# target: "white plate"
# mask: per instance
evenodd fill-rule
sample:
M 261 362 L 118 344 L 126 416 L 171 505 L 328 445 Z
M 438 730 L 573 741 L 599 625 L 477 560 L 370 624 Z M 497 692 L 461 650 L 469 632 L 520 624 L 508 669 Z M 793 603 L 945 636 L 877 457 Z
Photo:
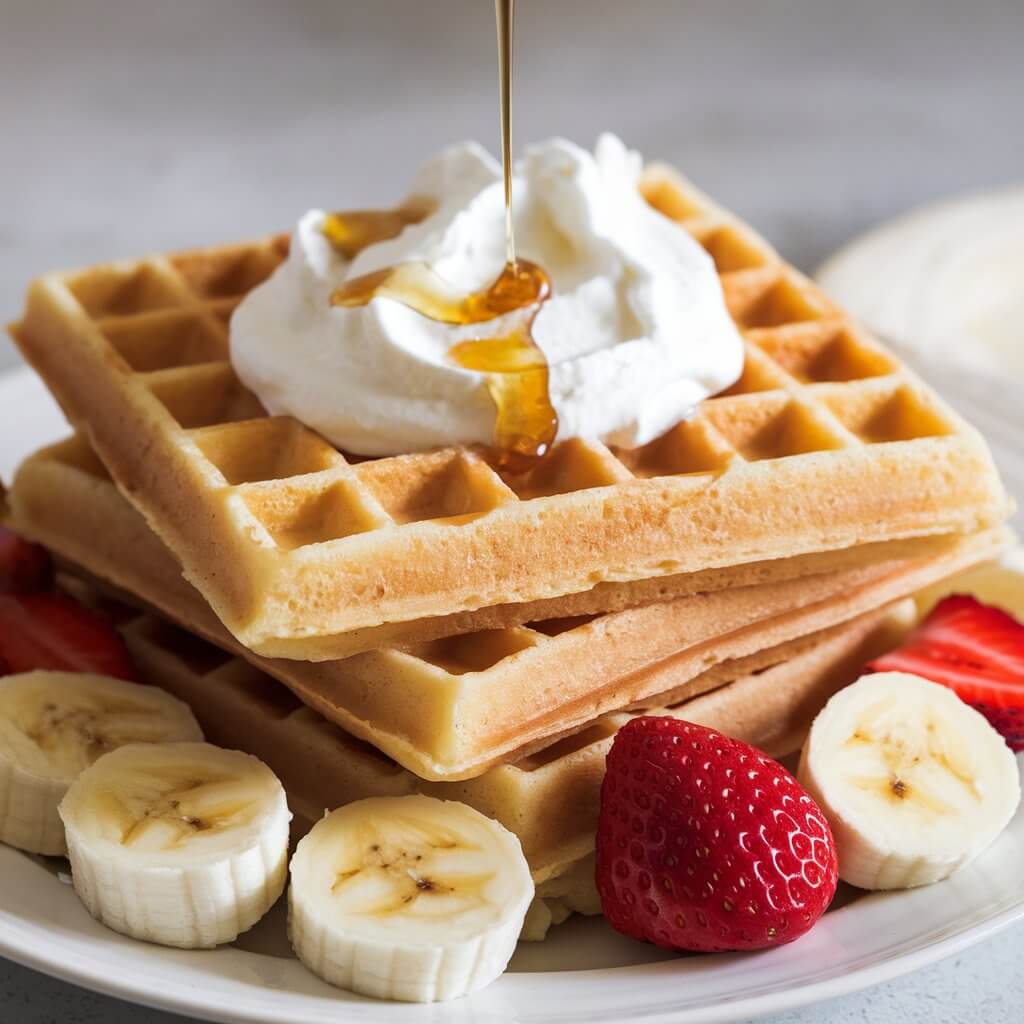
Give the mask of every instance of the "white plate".
M 674 957 L 616 935 L 599 919 L 575 919 L 556 929 L 545 944 L 521 946 L 510 971 L 488 990 L 464 1000 L 436 1007 L 380 1003 L 348 995 L 319 982 L 288 955 L 280 906 L 236 945 L 211 952 L 186 952 L 138 943 L 106 930 L 91 919 L 51 864 L 0 846 L 0 955 L 87 988 L 146 1005 L 217 1021 L 318 1024 L 343 1020 L 409 1023 L 431 1020 L 479 1022 L 722 1021 L 778 1012 L 882 982 L 964 949 L 1024 917 L 1024 809 L 990 851 L 954 879 L 919 891 L 863 896 L 831 912 L 809 935 L 789 946 L 757 954 Z M 0 376 L 0 475 L 8 478 L 20 457 L 67 432 L 63 420 L 39 382 L 26 371 Z
M 1021 338 L 1021 322 L 1024 317 L 1024 188 L 1016 187 L 947 200 L 914 210 L 872 230 L 844 246 L 817 271 L 817 279 L 825 290 L 876 333 L 924 362 L 976 371 L 1018 382 L 1024 377 L 1024 345 Z

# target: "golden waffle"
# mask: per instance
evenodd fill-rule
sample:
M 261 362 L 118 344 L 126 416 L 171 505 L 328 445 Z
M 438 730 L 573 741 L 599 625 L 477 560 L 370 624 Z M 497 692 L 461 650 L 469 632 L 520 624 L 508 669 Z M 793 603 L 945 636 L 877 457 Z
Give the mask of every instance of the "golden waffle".
M 492 768 L 476 779 L 456 782 L 426 782 L 351 736 L 301 703 L 284 687 L 243 659 L 232 656 L 156 616 L 101 599 L 104 609 L 114 615 L 145 681 L 164 687 L 191 705 L 209 741 L 246 750 L 265 760 L 282 779 L 293 811 L 312 823 L 326 810 L 363 797 L 418 792 L 463 801 L 502 822 L 519 836 L 536 881 L 544 882 L 563 874 L 593 849 L 601 776 L 613 734 L 632 716 L 615 713 L 525 759 Z M 811 720 L 830 695 L 857 676 L 866 660 L 893 645 L 913 620 L 913 603 L 907 600 L 823 632 L 778 647 L 756 672 L 745 659 L 719 665 L 691 684 L 698 697 L 647 713 L 676 715 L 743 739 L 778 757 L 797 749 Z
M 949 534 L 864 545 L 854 548 L 687 574 L 619 584 L 600 584 L 587 592 L 518 605 L 507 605 L 363 629 L 336 636 L 330 643 L 336 659 L 387 647 L 403 647 L 471 632 L 500 629 L 547 620 L 568 619 L 669 601 L 681 596 L 844 571 L 874 563 L 929 557 L 946 553 L 954 540 Z M 25 498 L 33 497 L 33 511 L 25 515 L 27 529 L 49 523 L 58 537 L 63 536 L 63 483 L 70 467 L 78 471 L 71 486 L 88 488 L 80 474 L 91 475 L 109 481 L 109 472 L 82 440 L 74 440 L 43 451 L 25 470 L 34 482 L 19 489 Z M 99 536 L 108 542 L 114 540 L 101 518 L 94 525 Z M 143 530 L 144 520 L 125 518 L 122 529 Z M 178 580 L 176 588 L 188 593 L 193 588 Z M 58 503 L 46 509 L 47 499 Z
M 12 525 L 98 578 L 139 599 L 212 642 L 245 657 L 287 685 L 306 703 L 425 779 L 472 777 L 512 756 L 521 755 L 610 711 L 671 701 L 683 687 L 692 695 L 692 681 L 714 665 L 735 658 L 764 659 L 769 649 L 868 612 L 994 554 L 1004 541 L 998 533 L 946 541 L 942 550 L 914 559 L 895 558 L 844 571 L 687 597 L 592 618 L 549 621 L 357 655 L 341 661 L 315 663 L 261 659 L 232 639 L 197 591 L 184 580 L 173 557 L 120 494 L 81 439 L 75 439 L 39 452 L 20 467 L 9 496 Z
M 695 236 L 717 263 L 730 313 L 746 336 L 747 365 L 740 382 L 656 441 L 634 451 L 611 451 L 600 443 L 570 439 L 523 477 L 503 477 L 477 452 L 460 448 L 353 463 L 314 433 L 289 417 L 269 417 L 235 377 L 228 359 L 227 316 L 243 295 L 273 271 L 286 253 L 282 238 L 45 275 L 31 284 L 24 318 L 12 334 L 74 422 L 86 432 L 118 484 L 180 560 L 186 574 L 239 641 L 262 654 L 321 661 L 338 655 L 333 639 L 352 630 L 586 592 L 598 584 L 686 574 L 902 538 L 983 529 L 1003 520 L 1007 503 L 983 440 L 889 353 L 865 336 L 808 281 L 788 266 L 756 235 L 669 171 L 653 168 L 645 176 L 643 191 L 653 204 Z

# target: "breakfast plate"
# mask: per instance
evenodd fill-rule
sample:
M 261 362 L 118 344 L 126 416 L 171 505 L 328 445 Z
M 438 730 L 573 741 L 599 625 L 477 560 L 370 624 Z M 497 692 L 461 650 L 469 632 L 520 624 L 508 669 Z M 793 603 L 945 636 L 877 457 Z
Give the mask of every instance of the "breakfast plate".
M 1018 377 L 1024 370 L 1024 347 L 1020 343 L 1019 325 L 1022 311 L 1021 268 L 1024 263 L 1024 189 L 1017 186 L 946 200 L 914 210 L 877 227 L 846 244 L 820 267 L 815 277 L 824 289 L 872 330 L 906 354 L 922 356 L 965 370 L 983 369 L 993 376 Z
M 678 957 L 618 936 L 602 920 L 577 918 L 557 927 L 543 944 L 521 944 L 508 973 L 487 991 L 439 1007 L 374 1002 L 331 988 L 306 971 L 289 953 L 282 905 L 236 943 L 212 952 L 183 951 L 134 942 L 104 928 L 90 918 L 67 883 L 66 863 L 31 857 L 0 846 L 0 955 L 82 986 L 138 1003 L 216 1021 L 281 1021 L 310 1024 L 340 1019 L 409 1022 L 426 1020 L 507 1021 L 722 1021 L 778 1012 L 881 982 L 961 950 L 1024 918 L 1024 810 L 1020 810 L 996 844 L 966 870 L 938 885 L 909 891 L 856 896 L 847 889 L 819 925 L 797 943 L 760 953 Z M 41 383 L 26 370 L 0 377 L 0 475 L 7 479 L 20 457 L 67 432 L 66 424 Z M 1007 428 L 991 438 L 1011 490 L 1024 495 L 1024 475 L 1009 442 L 1014 431 Z M 948 395 L 971 417 L 977 400 L 966 383 Z

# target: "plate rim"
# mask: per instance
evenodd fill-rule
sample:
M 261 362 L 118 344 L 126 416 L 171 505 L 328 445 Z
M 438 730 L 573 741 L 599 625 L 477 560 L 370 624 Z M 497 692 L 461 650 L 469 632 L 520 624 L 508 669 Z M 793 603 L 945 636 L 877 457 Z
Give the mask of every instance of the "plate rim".
M 1012 905 L 982 919 L 933 937 L 925 936 L 922 946 L 847 970 L 838 969 L 836 974 L 792 988 L 783 988 L 760 994 L 744 995 L 708 1006 L 656 1006 L 622 1011 L 613 1009 L 614 1016 L 550 1016 L 547 1020 L 595 1020 L 642 1021 L 648 1024 L 698 1020 L 705 1024 L 714 1024 L 798 1009 L 855 992 L 904 976 L 957 954 L 1000 933 L 1024 918 L 1024 895 Z M 233 1010 L 189 997 L 187 989 L 180 994 L 157 994 L 109 972 L 109 961 L 80 956 L 64 966 L 13 941 L 19 926 L 23 932 L 33 929 L 15 916 L 15 929 L 0 930 L 0 956 L 57 980 L 132 1004 L 219 1024 L 280 1024 L 280 1007 L 270 1005 L 263 1014 Z M 340 1020 L 349 1006 L 387 1008 L 396 1018 L 404 1013 L 411 1017 L 469 1005 L 462 1000 L 427 1007 L 370 1000 L 337 1003 Z M 592 975 L 667 973 L 678 960 L 645 965 L 557 972 L 564 980 L 585 982 Z M 701 960 L 732 961 L 741 963 L 746 954 L 713 954 Z M 525 983 L 545 976 L 545 971 L 512 975 Z M 857 912 L 856 904 L 836 911 L 836 915 Z M 12 915 L 0 908 L 0 919 L 10 925 Z M 488 1019 L 486 1012 L 477 1017 L 471 1011 L 466 1019 Z

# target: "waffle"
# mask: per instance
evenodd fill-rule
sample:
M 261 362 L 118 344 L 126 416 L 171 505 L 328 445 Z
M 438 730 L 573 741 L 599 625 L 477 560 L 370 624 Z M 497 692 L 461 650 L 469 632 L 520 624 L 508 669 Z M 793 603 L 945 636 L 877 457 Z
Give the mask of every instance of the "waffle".
M 88 436 L 119 485 L 178 558 L 185 573 L 240 642 L 261 654 L 324 661 L 346 651 L 334 645 L 339 635 L 365 628 L 582 593 L 602 584 L 688 574 L 903 538 L 985 529 L 1003 520 L 1008 504 L 983 440 L 888 352 L 869 338 L 755 234 L 667 169 L 650 168 L 642 185 L 650 202 L 694 235 L 716 261 L 730 313 L 746 337 L 746 368 L 738 383 L 651 444 L 628 452 L 577 439 L 564 442 L 525 476 L 501 475 L 481 452 L 462 448 L 356 462 L 289 417 L 269 417 L 234 375 L 228 357 L 227 319 L 236 303 L 280 264 L 288 244 L 282 237 L 43 276 L 31 284 L 24 318 L 11 333 L 70 416 Z
M 563 620 L 669 601 L 681 596 L 839 572 L 872 564 L 943 555 L 951 546 L 949 534 L 864 545 L 851 549 L 814 553 L 803 556 L 621 584 L 601 584 L 583 593 L 518 605 L 506 605 L 357 630 L 331 639 L 334 660 L 387 647 L 402 647 L 483 630 L 497 630 L 547 620 Z M 18 493 L 34 506 L 23 518 L 25 531 L 48 527 L 59 538 L 67 535 L 65 512 L 65 484 L 77 491 L 84 487 L 87 501 L 93 497 L 81 473 L 109 481 L 109 473 L 84 441 L 76 439 L 49 448 L 30 461 L 23 474 L 27 479 Z M 143 520 L 124 516 L 119 508 L 122 530 L 140 531 Z M 101 543 L 115 541 L 103 518 L 94 525 Z M 189 592 L 193 588 L 178 582 L 176 588 Z
M 606 716 L 576 734 L 515 763 L 501 765 L 470 781 L 426 782 L 348 734 L 297 700 L 287 689 L 243 659 L 230 656 L 155 615 L 101 597 L 101 606 L 115 617 L 143 677 L 190 703 L 209 741 L 246 750 L 265 760 L 284 782 L 293 811 L 308 822 L 316 822 L 325 810 L 359 798 L 417 792 L 462 801 L 497 819 L 519 836 L 536 882 L 546 883 L 549 894 L 558 892 L 553 883 L 592 852 L 604 760 L 615 732 L 632 716 L 622 713 Z M 813 716 L 834 691 L 854 679 L 867 659 L 895 644 L 914 619 L 913 602 L 905 601 L 812 636 L 776 647 L 767 664 L 753 671 L 747 658 L 717 666 L 692 685 L 702 695 L 647 713 L 675 715 L 737 736 L 777 757 L 797 750 Z
M 1004 541 L 999 533 L 945 540 L 943 549 L 915 559 L 895 558 L 844 571 L 697 595 L 592 618 L 549 621 L 357 655 L 341 661 L 315 663 L 262 659 L 232 639 L 197 591 L 184 580 L 172 555 L 119 493 L 81 438 L 40 451 L 18 470 L 10 495 L 13 525 L 68 560 L 221 647 L 244 656 L 292 689 L 298 697 L 352 734 L 366 740 L 421 777 L 447 780 L 478 775 L 494 764 L 525 753 L 610 711 L 671 701 L 714 665 L 738 658 L 764 659 L 770 649 L 868 612 L 994 554 Z

